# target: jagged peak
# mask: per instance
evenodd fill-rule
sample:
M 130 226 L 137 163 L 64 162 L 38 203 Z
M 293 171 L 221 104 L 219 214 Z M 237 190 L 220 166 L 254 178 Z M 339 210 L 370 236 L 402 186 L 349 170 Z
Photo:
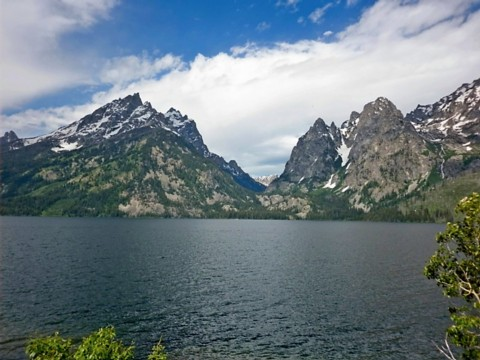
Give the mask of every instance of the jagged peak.
M 166 118 L 167 117 L 183 118 L 181 117 L 183 117 L 182 113 L 178 110 L 172 107 L 165 113 Z
M 123 100 L 125 101 L 129 101 L 133 103 L 139 103 L 137 104 L 142 105 L 143 103 L 141 99 L 140 95 L 138 92 L 131 95 L 126 96 Z
M 376 100 L 370 103 L 373 106 L 377 108 L 381 108 L 386 107 L 395 108 L 396 110 L 396 107 L 392 101 L 385 97 L 378 97 Z
M 112 105 L 123 106 L 129 106 L 132 108 L 136 108 L 143 105 L 143 103 L 140 96 L 138 92 L 127 96 L 123 98 L 119 98 L 105 105 L 107 107 L 111 107 Z
M 324 132 L 328 131 L 328 128 L 325 122 L 322 118 L 319 117 L 315 122 L 312 127 L 311 129 L 316 130 L 314 131 L 319 131 Z
M 7 131 L 2 138 L 5 142 L 9 143 L 15 141 L 19 139 L 17 135 L 14 131 Z
M 366 119 L 403 119 L 403 115 L 397 108 L 394 103 L 385 97 L 380 97 L 376 99 L 376 100 L 366 104 L 363 109 L 362 113 L 360 114 L 359 121 L 359 126 L 363 126 Z
M 357 120 L 360 116 L 360 115 L 361 114 L 356 111 L 352 111 L 350 115 L 349 121 L 353 121 Z
M 189 119 L 187 115 L 182 115 L 182 113 L 178 110 L 172 107 L 165 113 L 165 117 L 170 121 L 172 126 L 175 128 L 181 127 L 187 123 L 193 122 L 193 120 Z
M 360 113 L 359 113 L 356 111 L 352 111 L 348 120 L 344 121 L 341 125 L 341 127 L 340 127 L 342 131 L 345 131 L 357 124 L 360 117 Z

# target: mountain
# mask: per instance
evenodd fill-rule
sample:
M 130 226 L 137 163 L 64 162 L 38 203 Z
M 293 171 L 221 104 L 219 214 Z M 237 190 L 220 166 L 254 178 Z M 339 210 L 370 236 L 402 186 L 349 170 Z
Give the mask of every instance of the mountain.
M 199 132 L 194 121 L 185 116 L 182 115 L 178 110 L 171 108 L 165 115 L 168 125 L 172 128 L 188 142 L 204 157 L 210 160 L 214 163 L 221 169 L 230 174 L 237 183 L 244 187 L 253 191 L 259 192 L 265 190 L 266 186 L 263 184 L 256 181 L 241 169 L 234 159 L 227 163 L 223 157 L 209 151 L 207 146 L 204 143 L 202 137 Z
M 2 159 L 0 171 L 0 214 L 53 215 L 73 215 L 183 216 L 206 217 L 250 209 L 257 201 L 251 190 L 262 190 L 264 186 L 255 182 L 233 161 L 227 163 L 222 157 L 209 152 L 193 120 L 173 109 L 164 114 L 158 112 L 147 102 L 143 103 L 138 93 L 111 102 L 76 122 L 43 136 L 25 139 L 19 139 L 13 131 L 0 138 L 0 155 Z
M 404 116 L 388 98 L 380 97 L 365 105 L 360 112 L 355 111 L 339 126 L 319 118 L 298 141 L 280 176 L 254 180 L 233 161 L 227 162 L 220 156 L 210 152 L 203 140 L 194 120 L 172 108 L 164 114 L 158 112 L 147 102 L 143 103 L 138 94 L 115 100 L 72 124 L 40 137 L 22 139 L 10 130 L 0 140 L 0 214 L 23 215 L 204 217 L 347 219 L 444 222 L 452 219 L 454 206 L 463 196 L 480 189 L 480 79 L 460 87 L 449 95 L 430 105 L 421 105 Z
M 264 185 L 267 186 L 273 181 L 278 178 L 278 175 L 267 175 L 265 176 L 259 176 L 254 178 L 255 181 Z
M 416 109 L 406 115 L 406 119 L 410 121 L 421 136 L 431 144 L 435 144 L 440 149 L 441 157 L 441 165 L 439 169 L 442 178 L 451 178 L 467 170 L 480 171 L 480 163 L 475 158 L 480 146 L 480 78 L 469 84 L 464 84 L 451 94 L 430 105 L 418 105 Z
M 443 215 L 448 206 L 453 206 L 466 193 L 480 189 L 480 94 L 480 79 L 463 85 L 451 94 L 430 105 L 419 105 L 416 109 L 404 116 L 391 101 L 383 97 L 365 105 L 361 112 L 352 112 L 349 119 L 338 128 L 333 122 L 329 127 L 322 119 L 317 119 L 311 128 L 299 140 L 294 148 L 282 174 L 267 187 L 267 195 L 303 194 L 311 207 L 310 215 L 315 214 L 333 217 L 333 212 L 340 217 L 357 217 L 363 214 L 373 217 L 391 216 L 395 218 L 409 217 L 414 218 L 420 212 L 433 218 L 432 211 Z M 425 197 L 436 191 L 444 195 L 438 197 L 449 197 L 443 205 Z M 444 194 L 450 193 L 459 193 L 454 196 Z
M 290 158 L 286 164 L 285 169 L 278 179 L 277 179 L 270 184 L 270 189 L 273 188 L 284 190 L 288 189 L 291 184 L 299 184 L 303 182 L 308 182 L 311 186 L 315 186 L 326 180 L 331 174 L 341 167 L 342 161 L 337 150 L 337 146 L 340 135 L 338 130 L 334 124 L 328 127 L 320 117 L 309 130 L 299 139 L 297 144 L 293 149 Z
M 137 93 L 114 101 L 98 109 L 80 120 L 46 135 L 28 139 L 18 139 L 15 133 L 10 132 L 0 139 L 0 144 L 4 142 L 10 144 L 10 149 L 17 149 L 24 146 L 32 145 L 39 142 L 52 144 L 51 150 L 55 152 L 69 151 L 99 143 L 113 136 L 118 136 L 132 130 L 145 127 L 150 128 L 162 128 L 168 131 L 172 131 L 180 136 L 194 148 L 199 154 L 215 163 L 220 168 L 231 175 L 236 182 L 248 189 L 255 191 L 263 191 L 265 186 L 258 183 L 242 170 L 235 161 L 226 162 L 223 158 L 209 151 L 197 129 L 195 121 L 183 115 L 178 111 L 172 108 L 165 114 L 155 111 L 149 102 L 142 103 L 141 96 Z

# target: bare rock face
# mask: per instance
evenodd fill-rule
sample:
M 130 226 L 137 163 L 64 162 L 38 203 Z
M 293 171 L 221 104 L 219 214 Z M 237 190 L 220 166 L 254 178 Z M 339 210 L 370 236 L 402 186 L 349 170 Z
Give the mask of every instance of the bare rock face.
M 302 184 L 317 185 L 327 180 L 332 173 L 341 167 L 341 160 L 336 149 L 341 138 L 340 130 L 335 125 L 328 127 L 320 117 L 309 130 L 299 139 L 297 144 L 293 149 L 290 158 L 286 164 L 285 169 L 278 179 L 272 182 L 269 187 L 269 190 L 284 189 L 288 188 L 290 184 Z
M 300 138 L 291 155 L 281 176 L 269 185 L 267 191 L 281 191 L 299 190 L 305 193 L 312 190 L 321 189 L 348 200 L 353 208 L 368 211 L 378 205 L 387 203 L 391 200 L 402 198 L 435 182 L 452 180 L 463 174 L 480 172 L 480 78 L 469 84 L 464 84 L 451 94 L 430 105 L 420 105 L 404 117 L 391 101 L 383 97 L 365 105 L 362 112 L 352 112 L 349 119 L 338 128 L 333 123 L 328 127 L 322 119 L 318 119 L 305 135 Z
M 392 102 L 385 98 L 378 99 L 366 105 L 359 116 L 356 127 L 350 132 L 355 138 L 349 153 L 349 163 L 343 184 L 343 189 L 355 193 L 352 201 L 355 207 L 368 209 L 371 203 L 375 203 L 387 196 L 410 192 L 416 189 L 419 184 L 427 178 L 435 164 L 435 154 L 430 153 L 423 138 L 418 134 L 412 124 L 406 120 Z

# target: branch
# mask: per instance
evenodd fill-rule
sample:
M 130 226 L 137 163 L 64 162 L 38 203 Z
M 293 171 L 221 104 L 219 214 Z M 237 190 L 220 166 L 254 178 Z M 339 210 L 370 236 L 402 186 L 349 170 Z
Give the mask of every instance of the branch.
M 447 336 L 446 336 L 444 341 L 445 343 L 445 345 L 441 347 L 434 343 L 434 344 L 436 347 L 447 359 L 452 360 L 457 360 L 453 354 L 453 353 L 448 343 Z

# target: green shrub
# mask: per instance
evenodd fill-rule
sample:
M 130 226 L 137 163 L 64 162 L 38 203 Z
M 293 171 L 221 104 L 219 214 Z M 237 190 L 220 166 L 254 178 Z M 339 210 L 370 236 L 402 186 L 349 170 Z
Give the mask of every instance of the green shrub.
M 66 360 L 71 359 L 71 353 L 72 341 L 69 339 L 64 339 L 60 337 L 58 331 L 54 335 L 42 338 L 31 339 L 27 345 L 26 352 L 29 359 L 34 360 Z
M 134 345 L 127 346 L 117 339 L 115 330 L 113 326 L 107 326 L 96 331 L 84 338 L 80 344 L 76 347 L 72 345 L 72 340 L 60 337 L 58 332 L 51 336 L 33 339 L 28 342 L 26 348 L 26 353 L 29 360 L 129 360 L 134 358 Z M 148 360 L 167 360 L 165 349 L 160 340 L 156 345 L 153 346 L 151 354 L 148 356 Z

